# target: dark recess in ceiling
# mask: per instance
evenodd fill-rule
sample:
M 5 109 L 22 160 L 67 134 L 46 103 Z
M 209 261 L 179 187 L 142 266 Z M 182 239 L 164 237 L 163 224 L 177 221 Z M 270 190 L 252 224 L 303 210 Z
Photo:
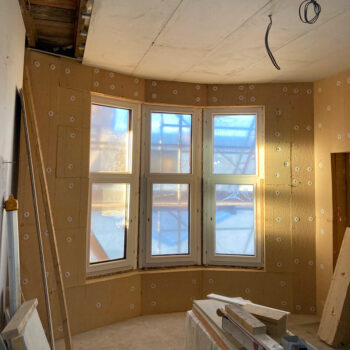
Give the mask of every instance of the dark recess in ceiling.
M 30 47 L 53 53 L 71 57 L 82 58 L 84 51 L 90 18 L 92 10 L 92 0 L 18 0 L 20 5 L 26 29 L 27 39 L 27 45 Z

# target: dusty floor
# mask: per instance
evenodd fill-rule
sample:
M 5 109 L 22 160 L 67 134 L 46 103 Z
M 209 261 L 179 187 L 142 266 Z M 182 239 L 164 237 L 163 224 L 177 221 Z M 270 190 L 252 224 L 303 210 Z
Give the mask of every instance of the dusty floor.
M 132 319 L 86 332 L 73 337 L 74 350 L 161 350 L 183 350 L 185 342 L 185 313 L 172 313 L 167 314 L 143 316 Z M 316 335 L 319 323 L 319 317 L 311 315 L 291 315 L 289 319 L 288 328 L 290 331 L 308 341 L 320 350 L 326 350 L 333 349 L 320 341 Z M 64 344 L 61 339 L 56 344 L 56 350 L 64 350 Z M 350 345 L 340 348 L 343 350 L 350 350 Z

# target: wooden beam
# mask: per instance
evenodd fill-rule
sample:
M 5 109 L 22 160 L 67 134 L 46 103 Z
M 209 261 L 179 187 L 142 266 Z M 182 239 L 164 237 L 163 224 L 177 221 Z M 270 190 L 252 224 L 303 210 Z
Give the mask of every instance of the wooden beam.
M 349 226 L 346 230 L 333 277 L 331 283 L 329 291 L 323 311 L 318 334 L 321 340 L 332 346 L 337 347 L 343 344 L 350 343 L 350 253 L 350 230 Z
M 262 334 L 266 333 L 266 326 L 259 320 L 250 313 L 244 310 L 241 306 L 233 304 L 229 304 L 225 306 L 225 311 L 234 319 L 238 322 L 247 330 L 252 334 Z
M 38 304 L 38 303 L 37 299 L 33 299 L 22 304 L 20 308 L 7 325 L 3 331 L 2 335 L 5 340 L 16 337 L 20 336 L 24 329 L 29 318 L 32 313 L 36 308 Z
M 88 0 L 78 0 L 79 2 L 79 11 L 76 12 L 77 18 L 76 16 L 75 29 L 75 57 L 80 57 L 83 55 L 84 51 L 83 51 L 78 48 L 82 45 L 85 45 L 86 41 L 86 35 L 81 35 L 82 30 L 87 28 L 90 22 L 90 19 L 84 19 L 82 15 L 83 15 L 83 13 L 87 12 L 88 8 L 87 9 Z M 89 4 L 93 4 L 93 0 L 89 0 Z
M 46 6 L 54 7 L 59 8 L 67 9 L 72 10 L 76 10 L 77 8 L 77 4 L 76 0 L 30 0 L 30 4 Z
M 26 0 L 18 0 L 21 10 L 24 23 L 26 31 L 26 34 L 28 41 L 30 47 L 35 47 L 36 43 L 36 30 L 35 25 L 32 18 L 29 10 L 28 5 Z
M 50 7 L 48 6 L 32 5 L 30 9 L 30 11 L 31 15 L 34 20 L 44 20 L 61 22 L 70 23 L 74 23 L 75 17 L 75 10 L 66 9 Z
M 23 86 L 25 104 L 27 107 L 27 115 L 28 119 L 29 133 L 33 147 L 38 167 L 38 173 L 40 182 L 43 204 L 48 232 L 54 271 L 57 287 L 57 291 L 62 319 L 62 323 L 65 340 L 65 346 L 67 350 L 71 350 L 72 346 L 71 333 L 64 287 L 63 282 L 59 255 L 58 252 L 56 236 L 53 220 L 51 205 L 46 177 L 46 175 L 41 146 L 39 135 L 32 91 L 30 80 L 29 69 L 25 66 Z
M 33 299 L 22 304 L 5 328 L 2 333 L 4 339 L 10 341 L 11 349 L 16 350 L 25 349 L 32 350 L 37 349 L 46 350 L 50 350 L 50 347 L 48 343 L 36 308 L 37 304 L 37 299 Z
M 195 316 L 201 323 L 205 329 L 214 340 L 220 347 L 223 350 L 230 350 L 223 341 L 222 339 L 215 331 L 210 325 L 208 321 L 204 318 L 196 308 L 195 309 L 194 307 L 192 311 Z
M 250 313 L 265 324 L 267 328 L 267 334 L 273 337 L 281 337 L 285 335 L 287 331 L 287 315 L 283 311 L 275 310 L 271 310 L 259 305 L 247 304 L 242 306 L 244 310 Z

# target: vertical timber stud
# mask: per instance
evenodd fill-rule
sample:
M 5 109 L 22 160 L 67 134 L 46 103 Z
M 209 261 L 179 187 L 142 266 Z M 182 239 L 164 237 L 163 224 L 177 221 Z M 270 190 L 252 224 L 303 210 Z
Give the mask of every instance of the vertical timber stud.
M 36 228 L 38 244 L 40 258 L 42 277 L 42 281 L 44 290 L 46 309 L 48 327 L 50 340 L 50 344 L 51 350 L 55 350 L 54 337 L 53 333 L 51 313 L 50 300 L 48 288 L 45 258 L 44 254 L 40 221 L 39 211 L 38 207 L 36 187 L 35 182 L 35 177 L 33 165 L 33 161 L 31 149 L 31 143 L 29 133 L 25 104 L 24 99 L 23 92 L 22 90 L 20 94 L 22 109 L 22 114 L 24 130 L 26 146 L 28 162 L 31 184 L 33 203 L 35 215 Z
M 54 270 L 57 286 L 58 296 L 62 320 L 66 350 L 71 350 L 72 346 L 70 324 L 67 310 L 67 306 L 64 287 L 63 283 L 60 263 L 57 246 L 56 237 L 53 221 L 51 206 L 43 161 L 43 157 L 40 142 L 35 111 L 30 82 L 29 71 L 26 66 L 24 73 L 24 80 L 23 84 L 25 105 L 27 106 L 27 111 L 29 131 L 30 138 L 33 144 L 34 153 L 39 167 L 38 171 L 42 195 L 43 204 L 47 226 Z

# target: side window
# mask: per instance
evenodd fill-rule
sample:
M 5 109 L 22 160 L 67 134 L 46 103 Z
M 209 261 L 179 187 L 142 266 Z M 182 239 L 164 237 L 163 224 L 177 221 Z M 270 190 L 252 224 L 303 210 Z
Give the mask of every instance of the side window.
M 207 109 L 204 114 L 203 177 L 204 184 L 203 189 L 204 217 L 203 225 L 204 231 L 204 263 L 209 264 L 245 266 L 250 265 L 258 266 L 262 265 L 263 242 L 262 238 L 263 202 L 262 198 L 263 184 L 263 114 L 262 109 L 233 109 Z
M 136 255 L 138 220 L 139 156 L 140 120 L 139 105 L 100 97 L 93 97 L 91 108 L 90 159 L 90 200 L 89 204 L 90 212 L 88 225 L 89 231 L 87 258 L 87 273 L 93 274 L 98 272 L 134 268 L 136 264 Z

